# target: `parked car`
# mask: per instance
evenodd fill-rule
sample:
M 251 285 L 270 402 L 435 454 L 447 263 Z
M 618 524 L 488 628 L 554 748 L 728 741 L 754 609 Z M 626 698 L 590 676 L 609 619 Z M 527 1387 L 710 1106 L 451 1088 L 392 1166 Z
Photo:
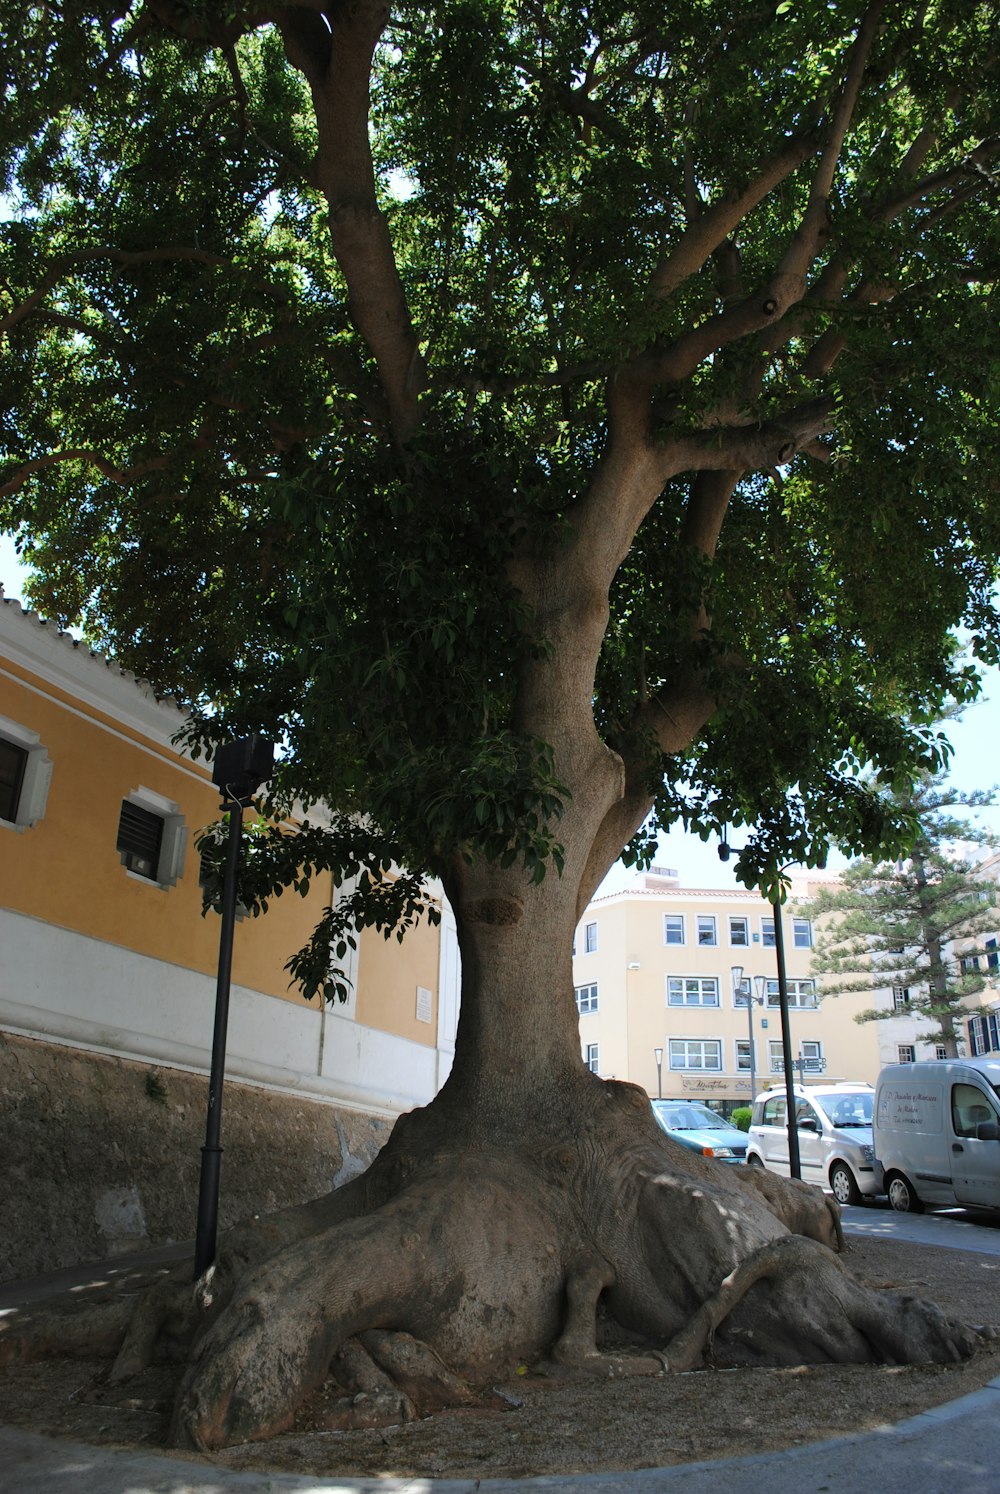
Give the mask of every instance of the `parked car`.
M 693 1101 L 656 1099 L 651 1102 L 655 1118 L 666 1133 L 682 1145 L 704 1156 L 713 1157 L 728 1163 L 741 1163 L 745 1161 L 747 1150 L 747 1136 L 728 1120 L 701 1103 Z
M 877 1085 L 874 1125 L 876 1167 L 893 1210 L 919 1213 L 925 1205 L 1000 1209 L 1000 1059 L 975 1057 L 959 1060 L 937 1060 L 891 1065 L 881 1071 Z
M 875 1092 L 870 1085 L 859 1083 L 840 1083 L 833 1085 L 795 1087 L 796 1125 L 802 1180 L 830 1189 L 840 1204 L 855 1204 L 882 1191 L 875 1172 L 872 1118 Z M 747 1163 L 790 1176 L 786 1090 L 782 1087 L 760 1094 L 755 1101 L 748 1136 Z

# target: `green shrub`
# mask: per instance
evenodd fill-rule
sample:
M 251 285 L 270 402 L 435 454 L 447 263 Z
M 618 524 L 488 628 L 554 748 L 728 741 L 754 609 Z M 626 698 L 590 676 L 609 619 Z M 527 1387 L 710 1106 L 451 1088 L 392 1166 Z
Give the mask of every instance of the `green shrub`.
M 744 1132 L 748 1132 L 752 1113 L 751 1107 L 738 1107 L 732 1111 L 730 1118 L 735 1125 Z

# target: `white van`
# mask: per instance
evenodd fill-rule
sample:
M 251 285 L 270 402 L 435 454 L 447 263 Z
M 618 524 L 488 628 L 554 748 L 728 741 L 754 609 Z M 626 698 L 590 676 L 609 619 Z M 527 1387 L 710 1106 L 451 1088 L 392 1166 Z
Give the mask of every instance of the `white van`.
M 1000 1208 L 1000 1058 L 970 1058 L 890 1065 L 881 1071 L 877 1086 L 873 1129 L 877 1172 L 894 1210 L 921 1212 L 925 1205 Z

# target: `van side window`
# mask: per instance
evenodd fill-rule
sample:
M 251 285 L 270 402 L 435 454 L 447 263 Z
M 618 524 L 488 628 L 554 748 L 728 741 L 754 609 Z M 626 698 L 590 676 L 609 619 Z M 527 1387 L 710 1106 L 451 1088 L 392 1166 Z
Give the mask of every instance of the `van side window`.
M 808 1102 L 799 1098 L 796 1102 L 796 1127 L 801 1126 L 804 1120 L 811 1120 L 815 1122 L 818 1130 L 822 1130 L 816 1112 Z
M 977 1125 L 983 1122 L 996 1122 L 997 1116 L 981 1091 L 976 1087 L 957 1082 L 952 1089 L 952 1115 L 954 1132 L 957 1136 L 975 1139 L 977 1134 Z
M 784 1096 L 779 1097 L 775 1096 L 767 1100 L 764 1106 L 761 1123 L 766 1126 L 784 1127 L 786 1123 L 786 1101 Z

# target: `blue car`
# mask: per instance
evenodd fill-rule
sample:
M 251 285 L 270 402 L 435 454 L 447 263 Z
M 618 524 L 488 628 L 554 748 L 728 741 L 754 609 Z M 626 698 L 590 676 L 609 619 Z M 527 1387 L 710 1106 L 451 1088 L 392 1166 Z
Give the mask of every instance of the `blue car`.
M 748 1137 L 738 1127 L 703 1104 L 694 1101 L 657 1099 L 651 1102 L 654 1115 L 662 1129 L 678 1143 L 704 1156 L 716 1158 L 727 1163 L 743 1163 L 746 1159 Z

